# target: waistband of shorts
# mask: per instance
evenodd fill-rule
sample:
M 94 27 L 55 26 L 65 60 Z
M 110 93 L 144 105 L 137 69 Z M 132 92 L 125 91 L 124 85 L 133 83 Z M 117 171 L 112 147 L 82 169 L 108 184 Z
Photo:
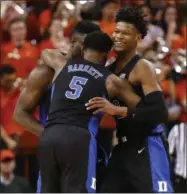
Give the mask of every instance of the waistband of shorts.
M 126 136 L 121 136 L 119 137 L 118 135 L 118 139 L 119 143 L 132 142 L 134 142 L 141 141 L 144 137 L 136 138 L 138 137 L 136 137 L 134 138 Z M 163 132 L 159 132 L 155 133 L 151 133 L 146 136 L 145 137 L 153 137 L 156 136 L 154 137 L 158 136 L 163 137 Z

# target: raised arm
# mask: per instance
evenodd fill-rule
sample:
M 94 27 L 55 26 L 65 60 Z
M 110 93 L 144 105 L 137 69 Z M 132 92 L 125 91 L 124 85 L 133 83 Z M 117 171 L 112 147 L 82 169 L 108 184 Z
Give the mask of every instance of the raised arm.
M 43 127 L 39 122 L 33 115 L 33 111 L 35 110 L 39 103 L 41 97 L 51 83 L 54 75 L 54 70 L 51 68 L 45 65 L 40 65 L 33 69 L 33 70 L 30 74 L 28 79 L 27 84 L 21 93 L 17 103 L 16 106 L 14 113 L 14 117 L 15 121 L 29 131 L 37 135 L 38 137 L 41 133 Z
M 44 49 L 41 54 L 41 59 L 45 65 L 54 70 L 54 79 L 55 79 L 65 65 L 67 60 L 66 57 L 66 55 L 59 51 L 55 49 Z

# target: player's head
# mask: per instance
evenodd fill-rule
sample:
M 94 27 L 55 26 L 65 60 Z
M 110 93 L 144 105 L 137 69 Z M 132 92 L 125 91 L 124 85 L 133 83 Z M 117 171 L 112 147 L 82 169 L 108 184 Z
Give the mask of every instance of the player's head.
M 82 52 L 82 47 L 85 36 L 90 33 L 96 31 L 100 30 L 99 26 L 89 21 L 83 20 L 85 21 L 80 21 L 74 28 L 72 36 L 71 44 L 72 44 L 71 49 L 72 53 L 74 53 L 75 54 L 71 57 L 80 57 L 82 55 L 81 50 Z
M 83 44 L 84 39 L 86 35 L 95 31 L 99 31 L 100 30 L 99 26 L 89 21 L 83 20 L 85 21 L 81 21 L 78 23 L 77 24 L 74 28 L 72 36 L 72 46 L 73 46 L 78 43 Z
M 93 59 L 98 63 L 102 61 L 106 58 L 108 52 L 110 51 L 113 44 L 112 40 L 111 39 L 107 34 L 100 31 L 97 31 L 90 33 L 85 37 L 83 47 L 84 54 L 84 58 L 88 60 Z
M 118 52 L 128 51 L 132 49 L 135 49 L 139 40 L 145 37 L 147 33 L 147 25 L 145 21 L 144 20 L 141 10 L 137 7 L 124 7 L 119 10 L 116 16 L 116 26 L 114 32 L 113 31 L 114 49 L 117 53 Z

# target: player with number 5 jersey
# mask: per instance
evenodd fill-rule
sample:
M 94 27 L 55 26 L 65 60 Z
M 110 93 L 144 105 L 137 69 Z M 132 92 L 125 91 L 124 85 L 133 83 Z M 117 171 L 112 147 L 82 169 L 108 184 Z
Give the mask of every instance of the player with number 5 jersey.
M 135 106 L 140 100 L 138 96 L 132 92 L 133 98 L 133 103 L 130 94 L 131 88 L 127 81 L 123 80 L 112 74 L 104 67 L 104 61 L 112 45 L 112 41 L 108 35 L 98 31 L 88 34 L 84 41 L 83 58 L 77 59 L 70 59 L 66 61 L 61 60 L 61 63 L 66 63 L 54 80 L 53 84 L 51 105 L 46 123 L 45 129 L 40 139 L 39 148 L 39 160 L 42 182 L 42 192 L 52 193 L 56 192 L 77 193 L 88 192 L 93 194 L 96 190 L 96 170 L 97 146 L 96 137 L 101 115 L 100 113 L 96 115 L 86 109 L 85 104 L 90 99 L 94 97 L 112 96 L 117 96 L 128 103 Z M 47 49 L 42 55 L 45 64 L 47 64 L 45 56 L 49 56 Z M 122 111 L 120 106 L 118 111 Z M 128 97 L 126 92 L 128 89 Z

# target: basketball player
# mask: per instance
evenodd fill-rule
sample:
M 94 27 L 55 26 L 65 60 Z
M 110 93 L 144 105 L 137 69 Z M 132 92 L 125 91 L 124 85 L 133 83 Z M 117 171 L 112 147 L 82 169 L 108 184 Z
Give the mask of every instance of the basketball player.
M 141 100 L 135 108 L 127 108 L 123 101 L 114 98 L 113 103 L 117 105 L 115 108 L 110 102 L 103 98 L 98 97 L 91 99 L 87 105 L 87 110 L 94 110 L 94 114 L 101 111 L 113 115 L 117 106 L 123 107 L 123 112 L 116 117 L 117 125 L 117 136 L 119 140 L 119 144 L 114 149 L 107 168 L 106 178 L 102 187 L 101 192 L 111 193 L 130 192 L 137 192 L 141 193 L 152 192 L 171 192 L 173 191 L 171 182 L 169 160 L 167 147 L 162 135 L 163 130 L 159 124 L 167 120 L 167 110 L 165 106 L 162 92 L 151 63 L 136 54 L 137 43 L 142 38 L 144 38 L 147 32 L 146 25 L 141 14 L 139 9 L 135 8 L 121 8 L 116 17 L 116 26 L 113 33 L 114 43 L 114 48 L 118 55 L 116 61 L 111 67 L 111 71 L 120 77 L 128 80 L 131 84 L 135 91 L 141 98 Z
M 37 90 L 37 95 L 36 92 L 32 92 L 32 94 L 27 92 L 21 95 L 23 100 L 19 100 L 15 109 L 14 115 L 14 119 L 15 119 L 17 123 L 25 127 L 26 129 L 39 136 L 40 135 L 40 131 L 38 129 L 38 121 L 34 118 L 32 113 L 36 108 L 39 104 L 40 106 L 40 123 L 45 126 L 46 117 L 47 119 L 47 114 L 49 109 L 51 92 L 52 87 L 52 80 L 54 75 L 54 71 L 53 71 L 49 68 L 48 68 L 44 65 L 39 65 L 39 68 L 42 72 L 42 70 L 46 72 L 45 77 L 45 79 L 41 78 L 40 82 L 44 82 L 47 86 L 44 88 L 40 88 L 40 90 Z M 91 22 L 87 21 L 81 21 L 75 26 L 72 37 L 72 49 L 71 47 L 72 53 L 72 57 L 79 57 L 80 53 L 79 49 L 76 49 L 76 45 L 83 44 L 83 41 L 86 35 L 91 32 L 99 30 L 99 27 L 95 24 Z M 55 57 L 60 56 L 61 54 L 65 55 L 65 51 L 64 53 L 60 52 L 57 50 L 52 50 L 53 54 L 51 54 Z M 34 79 L 35 80 L 30 79 L 30 84 L 34 85 L 34 86 L 39 83 Z M 55 60 L 52 57 L 51 61 Z
M 76 44 L 78 44 L 82 45 L 84 39 L 86 35 L 92 32 L 100 30 L 100 28 L 95 24 L 91 22 L 87 21 L 84 20 L 77 23 L 73 30 L 72 39 L 72 50 L 74 50 L 72 54 L 72 58 L 79 57 L 80 53 L 79 51 L 77 52 L 74 48 Z M 40 99 L 35 105 L 37 107 L 39 104 L 39 121 L 43 126 L 45 125 L 50 105 L 51 97 L 51 92 L 52 88 L 53 88 L 51 84 L 52 80 L 52 76 L 46 75 L 46 79 L 49 79 L 49 85 L 45 90 L 44 94 Z M 31 123 L 29 121 L 31 120 L 28 118 L 32 118 L 32 121 L 38 123 L 38 122 L 33 116 L 31 112 L 27 112 L 27 107 L 24 107 L 24 103 L 23 105 L 21 101 L 20 102 L 15 111 L 15 115 L 17 122 L 24 126 L 25 128 L 30 129 L 29 127 Z M 39 176 L 37 183 L 37 193 L 39 193 L 41 189 L 41 177 Z M 26 97 L 22 96 L 22 99 L 26 102 L 26 100 L 30 100 Z M 33 103 L 34 102 L 34 98 L 35 97 L 30 94 L 32 98 Z M 36 108 L 32 107 L 32 111 Z M 37 123 L 36 125 L 33 126 L 37 126 Z

